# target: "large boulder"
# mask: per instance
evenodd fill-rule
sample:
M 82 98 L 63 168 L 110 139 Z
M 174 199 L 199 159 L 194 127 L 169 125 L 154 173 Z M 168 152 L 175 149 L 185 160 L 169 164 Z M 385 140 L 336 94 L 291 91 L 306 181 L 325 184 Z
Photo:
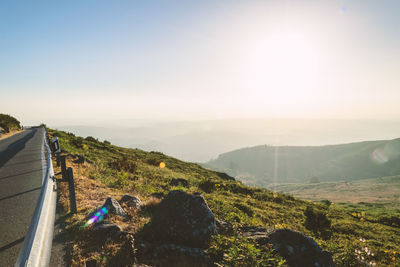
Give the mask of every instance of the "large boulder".
M 331 267 L 335 266 L 333 262 L 332 257 L 330 253 L 321 249 L 319 246 L 313 239 L 306 236 L 299 232 L 294 231 L 289 229 L 279 229 L 269 234 L 269 243 L 271 243 L 276 251 L 284 258 L 285 258 L 289 266 L 294 267 L 302 267 L 306 266 L 315 267 Z
M 173 190 L 175 191 L 170 191 L 157 208 L 152 220 L 152 224 L 151 226 L 154 237 L 158 240 L 167 243 L 172 243 L 185 246 L 204 248 L 208 247 L 211 236 L 217 233 L 214 215 L 207 205 L 202 195 L 198 194 L 189 194 L 180 190 Z

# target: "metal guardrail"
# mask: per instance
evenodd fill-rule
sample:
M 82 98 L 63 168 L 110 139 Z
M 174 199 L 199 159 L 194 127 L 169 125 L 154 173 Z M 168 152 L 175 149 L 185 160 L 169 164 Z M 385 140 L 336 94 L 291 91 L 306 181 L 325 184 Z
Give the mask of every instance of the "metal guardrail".
M 54 176 L 54 172 L 51 160 L 51 152 L 46 140 L 47 133 L 46 131 L 43 138 L 42 153 L 42 161 L 45 160 L 43 147 L 45 147 L 47 154 L 47 163 L 45 169 L 43 169 L 44 177 L 42 185 L 42 189 L 27 233 L 22 247 L 19 253 L 15 267 L 48 266 L 50 261 L 54 226 L 56 203 L 56 184 Z

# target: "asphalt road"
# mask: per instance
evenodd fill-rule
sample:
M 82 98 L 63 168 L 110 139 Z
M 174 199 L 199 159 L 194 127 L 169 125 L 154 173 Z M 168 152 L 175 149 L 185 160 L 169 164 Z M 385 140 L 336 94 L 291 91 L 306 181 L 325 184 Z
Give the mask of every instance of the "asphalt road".
M 41 153 L 44 129 L 38 128 L 36 129 L 30 129 L 0 141 L 0 266 L 14 266 L 20 249 L 29 226 L 41 189 L 43 175 L 42 170 L 42 158 Z

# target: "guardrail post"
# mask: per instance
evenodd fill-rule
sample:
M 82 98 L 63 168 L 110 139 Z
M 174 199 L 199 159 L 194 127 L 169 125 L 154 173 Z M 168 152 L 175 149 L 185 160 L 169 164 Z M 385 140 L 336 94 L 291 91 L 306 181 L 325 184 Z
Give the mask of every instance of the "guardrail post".
M 64 155 L 60 156 L 61 169 L 62 179 L 63 180 L 67 180 L 67 176 L 66 161 L 66 157 L 67 156 Z
M 67 174 L 69 186 L 69 191 L 70 205 L 70 209 L 71 213 L 75 213 L 77 212 L 76 201 L 75 190 L 74 183 L 73 170 L 70 166 L 67 170 Z
M 58 153 L 56 153 L 56 166 L 60 166 L 60 154 Z
M 58 137 L 55 137 L 51 142 L 51 147 L 53 151 L 53 153 L 60 153 L 61 151 L 58 139 Z

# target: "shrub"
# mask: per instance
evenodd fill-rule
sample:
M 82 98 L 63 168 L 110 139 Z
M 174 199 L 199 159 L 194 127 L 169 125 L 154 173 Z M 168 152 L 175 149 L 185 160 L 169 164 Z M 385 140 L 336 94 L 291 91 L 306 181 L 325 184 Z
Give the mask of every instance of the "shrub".
M 211 193 L 215 188 L 215 186 L 216 182 L 215 182 L 210 179 L 205 179 L 201 181 L 198 186 L 200 189 L 206 193 Z
M 125 156 L 120 159 L 117 159 L 113 160 L 108 164 L 110 167 L 119 171 L 123 171 L 133 173 L 135 172 L 137 167 L 137 163 L 132 159 Z
M 239 183 L 230 183 L 226 185 L 226 188 L 233 193 L 237 194 L 252 195 L 254 191 L 253 190 L 253 189 L 243 185 Z
M 210 248 L 206 252 L 214 261 L 223 263 L 219 266 L 286 266 L 284 261 L 273 249 L 271 245 L 258 246 L 257 244 L 252 244 L 247 238 L 233 237 L 227 237 L 222 235 L 218 235 L 213 238 Z
M 254 194 L 254 198 L 260 201 L 271 201 L 269 200 L 273 199 L 273 194 L 270 192 L 258 192 Z
M 330 228 L 331 224 L 331 220 L 328 218 L 326 213 L 322 211 L 316 210 L 315 210 L 310 206 L 308 206 L 305 211 L 304 214 L 306 216 L 305 227 L 310 230 L 316 232 L 323 232 Z
M 330 200 L 321 200 L 322 203 L 329 207 L 332 203 Z
M 252 208 L 248 205 L 243 203 L 235 203 L 234 206 L 245 213 L 246 214 L 251 217 L 252 215 L 253 217 L 254 212 Z
M 77 148 L 82 148 L 83 146 L 83 138 L 79 137 L 75 137 L 77 138 L 73 138 L 71 141 L 71 144 Z
M 110 141 L 104 140 L 103 142 L 104 144 L 111 145 L 111 142 Z
M 378 220 L 379 223 L 384 224 L 389 226 L 400 227 L 400 217 L 396 216 L 381 216 L 383 217 L 379 217 Z
M 160 164 L 161 160 L 155 157 L 150 157 L 146 159 L 145 162 L 150 165 L 157 166 Z
M 21 128 L 20 122 L 18 120 L 11 116 L 6 114 L 0 114 L 0 127 L 4 129 L 7 133 L 8 132 L 11 130 L 17 130 Z
M 95 138 L 91 136 L 88 136 L 84 139 L 91 142 L 98 142 L 98 139 Z

